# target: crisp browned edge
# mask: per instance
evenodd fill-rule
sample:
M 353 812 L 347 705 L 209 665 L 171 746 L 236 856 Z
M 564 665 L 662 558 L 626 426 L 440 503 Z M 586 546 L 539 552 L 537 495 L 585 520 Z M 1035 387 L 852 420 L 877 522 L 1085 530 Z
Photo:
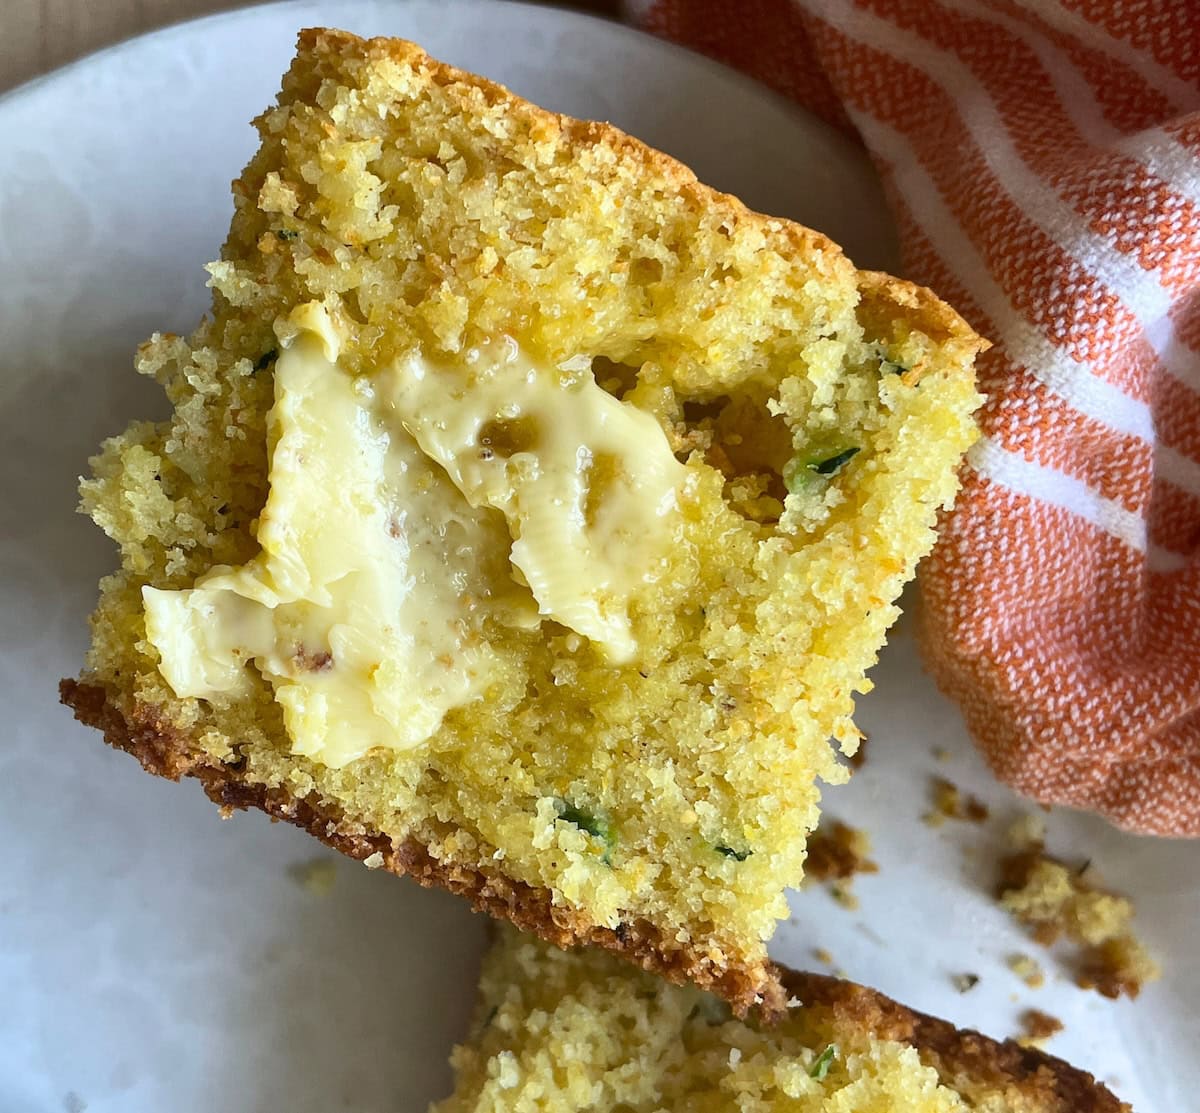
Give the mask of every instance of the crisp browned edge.
M 757 975 L 745 966 L 719 969 L 697 948 L 664 945 L 660 932 L 643 921 L 613 929 L 595 926 L 577 913 L 553 905 L 548 892 L 505 877 L 433 859 L 424 846 L 411 840 L 397 847 L 383 834 L 347 832 L 335 812 L 308 799 L 247 781 L 238 765 L 220 763 L 196 749 L 184 733 L 145 707 L 129 721 L 102 687 L 65 678 L 60 684 L 60 697 L 80 722 L 101 729 L 107 743 L 136 757 L 146 771 L 171 780 L 194 776 L 224 814 L 252 807 L 304 829 L 334 849 L 360 861 L 378 853 L 384 870 L 466 897 L 474 909 L 507 921 L 560 947 L 599 946 L 675 983 L 692 982 L 726 999 L 743 1014 L 753 1009 L 769 1020 L 782 1014 L 788 999 L 831 1010 L 833 1025 L 913 1046 L 947 1086 L 960 1091 L 967 1085 L 993 1091 L 1014 1086 L 1039 1113 L 1132 1113 L 1131 1109 L 1089 1074 L 1043 1052 L 1008 1040 L 1001 1042 L 908 1008 L 872 989 L 837 978 L 775 966 L 766 967 Z
M 399 876 L 409 876 L 425 887 L 439 887 L 466 898 L 475 910 L 509 922 L 562 948 L 583 944 L 601 947 L 675 983 L 694 983 L 725 999 L 743 1016 L 753 1008 L 771 1016 L 781 1012 L 785 998 L 772 963 L 718 966 L 703 948 L 670 941 L 653 925 L 641 918 L 612 928 L 596 925 L 581 913 L 552 903 L 550 892 L 474 866 L 435 859 L 421 843 L 411 839 L 397 846 L 384 834 L 363 830 L 360 823 L 348 824 L 334 808 L 314 796 L 299 798 L 285 790 L 248 781 L 242 765 L 223 763 L 204 753 L 179 729 L 151 708 L 139 706 L 127 717 L 102 686 L 66 678 L 60 682 L 60 697 L 79 721 L 102 731 L 109 745 L 135 756 L 147 772 L 175 781 L 185 776 L 199 779 L 206 794 L 229 816 L 234 810 L 258 808 L 275 820 L 283 820 L 304 829 L 334 849 L 360 862 L 378 853 L 382 869 Z
M 990 341 L 978 335 L 957 311 L 928 288 L 883 272 L 859 270 L 858 284 L 862 307 L 882 308 L 885 304 L 889 309 L 903 311 L 908 322 L 937 342 L 957 345 L 965 356 L 973 356 L 987 350 L 992 346 Z
M 1037 1049 L 1024 1047 L 1011 1040 L 999 1041 L 911 1009 L 870 988 L 830 976 L 779 968 L 785 990 L 805 1006 L 823 1006 L 831 1009 L 835 1029 L 843 1027 L 914 1046 L 923 1062 L 935 1069 L 943 1083 L 954 1090 L 1000 1091 L 1010 1087 L 1019 1091 L 1029 1110 L 1041 1113 L 1133 1113 L 1129 1105 L 1121 1101 L 1090 1074 Z
M 873 989 L 832 977 L 774 966 L 718 968 L 697 948 L 664 945 L 662 934 L 644 920 L 612 929 L 598 927 L 571 910 L 552 905 L 549 892 L 473 867 L 438 861 L 412 839 L 396 848 L 385 835 L 346 830 L 338 813 L 314 800 L 247 781 L 239 764 L 224 764 L 199 751 L 183 732 L 144 706 L 127 719 L 102 686 L 66 679 L 60 683 L 60 697 L 82 723 L 101 729 L 107 743 L 136 757 L 146 771 L 176 781 L 185 776 L 195 777 L 224 814 L 252 807 L 304 829 L 334 849 L 360 861 L 378 853 L 383 870 L 466 897 L 474 909 L 507 921 L 560 947 L 599 946 L 675 983 L 692 982 L 726 999 L 743 1015 L 753 1009 L 769 1020 L 781 1015 L 788 999 L 831 1010 L 834 1029 L 844 1028 L 911 1045 L 949 1087 L 959 1091 L 968 1086 L 991 1091 L 1015 1087 L 1032 1109 L 1045 1113 L 1131 1113 L 1131 1109 L 1089 1074 L 1043 1052 L 1008 1041 L 1001 1042 L 905 1007 Z

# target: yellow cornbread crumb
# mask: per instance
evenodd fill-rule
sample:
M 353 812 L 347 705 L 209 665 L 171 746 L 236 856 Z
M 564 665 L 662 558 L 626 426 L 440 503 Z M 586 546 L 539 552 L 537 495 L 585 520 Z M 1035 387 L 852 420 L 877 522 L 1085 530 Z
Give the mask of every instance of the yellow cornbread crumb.
M 930 780 L 933 809 L 922 816 L 923 821 L 926 825 L 936 828 L 942 826 L 947 819 L 968 820 L 975 823 L 981 823 L 988 818 L 989 810 L 985 804 L 972 794 L 965 793 L 946 778 L 935 776 Z
M 1006 960 L 1008 967 L 1031 988 L 1039 988 L 1045 984 L 1045 975 L 1039 964 L 1030 956 L 1023 954 L 1012 954 Z
M 1008 839 L 1015 850 L 1001 862 L 1000 904 L 1015 918 L 1030 928 L 1033 938 L 1047 947 L 1064 936 L 1076 945 L 1075 983 L 1113 998 L 1123 995 L 1136 997 L 1145 983 L 1161 977 L 1160 967 L 1132 931 L 1134 907 L 1130 899 L 1099 887 L 1090 877 L 1090 862 L 1075 870 L 1044 852 L 1045 825 L 1036 817 L 1028 817 L 1013 826 Z
M 972 361 L 981 341 L 929 292 L 855 269 L 832 243 L 791 223 L 762 217 L 698 184 L 685 168 L 608 127 L 558 118 L 428 57 L 410 43 L 306 31 L 278 102 L 256 121 L 262 146 L 234 186 L 235 216 L 220 260 L 210 266 L 214 310 L 189 339 L 157 334 L 138 351 L 137 369 L 160 382 L 175 410 L 167 422 L 138 421 L 104 445 L 83 488 L 83 507 L 121 547 L 121 569 L 104 581 L 83 683 L 99 689 L 133 735 L 151 723 L 156 741 L 236 789 L 222 806 L 269 795 L 282 815 L 354 844 L 369 867 L 426 868 L 446 885 L 477 877 L 543 895 L 574 933 L 597 924 L 619 941 L 632 923 L 689 956 L 676 965 L 691 977 L 744 968 L 760 990 L 768 981 L 765 945 L 803 868 L 806 836 L 817 820 L 818 782 L 846 779 L 828 739 L 855 745 L 851 712 L 917 561 L 932 546 L 936 517 L 956 493 L 955 465 L 975 436 Z M 339 371 L 368 382 L 420 354 L 450 377 L 471 349 L 511 339 L 543 374 L 581 374 L 656 423 L 687 483 L 669 572 L 629 603 L 634 660 L 613 661 L 586 637 L 546 616 L 524 626 L 484 619 L 478 635 L 496 662 L 479 697 L 450 708 L 430 736 L 404 750 L 378 747 L 337 767 L 297 748 L 271 684 L 251 662 L 235 696 L 179 698 L 164 678 L 143 610 L 143 589 L 187 590 L 217 565 L 240 567 L 255 559 L 268 489 L 276 363 L 295 337 L 292 310 L 318 304 L 340 339 Z M 483 506 L 499 542 L 479 559 L 516 595 L 530 589 L 509 558 L 517 539 L 499 511 Z M 313 734 L 345 728 L 314 715 Z M 323 652 L 311 667 L 338 668 Z

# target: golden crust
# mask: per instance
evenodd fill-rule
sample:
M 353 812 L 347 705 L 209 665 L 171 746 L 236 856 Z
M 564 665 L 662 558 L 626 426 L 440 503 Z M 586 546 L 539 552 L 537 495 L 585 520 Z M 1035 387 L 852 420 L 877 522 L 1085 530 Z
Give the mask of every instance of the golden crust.
M 700 182 L 689 167 L 607 122 L 584 120 L 547 110 L 514 94 L 503 85 L 434 58 L 413 41 L 382 37 L 365 40 L 347 31 L 325 28 L 309 28 L 299 31 L 297 58 L 337 55 L 372 60 L 389 59 L 421 71 L 442 87 L 460 84 L 466 89 L 480 91 L 490 106 L 503 105 L 506 115 L 553 129 L 574 147 L 600 146 L 667 179 L 695 207 L 720 211 L 732 221 L 746 221 L 757 224 L 768 237 L 787 241 L 777 246 L 783 253 L 819 254 L 832 258 L 847 275 L 855 269 L 836 242 L 821 233 L 791 220 L 767 216 L 748 208 L 740 199 Z M 928 295 L 971 336 L 976 336 L 959 316 L 928 290 L 887 275 L 860 271 L 860 276 L 885 280 L 888 286 Z
M 1011 1040 L 997 1041 L 970 1029 L 959 1029 L 947 1021 L 916 1012 L 874 990 L 833 977 L 781 968 L 782 983 L 788 992 L 807 1006 L 823 1006 L 831 1009 L 834 1027 L 869 1032 L 878 1038 L 905 1043 L 917 1049 L 923 1061 L 935 1069 L 944 1084 L 972 1100 L 983 1094 L 1005 1094 L 1005 1108 L 1031 1113 L 1132 1113 L 1130 1105 L 1121 1101 L 1091 1075 L 1037 1049 L 1023 1047 Z
M 860 271 L 858 275 L 859 288 L 863 306 L 869 310 L 901 310 L 905 312 L 907 323 L 937 340 L 955 340 L 971 345 L 973 352 L 981 352 L 991 347 L 990 342 L 976 334 L 962 316 L 927 287 L 921 286 L 882 272 Z
M 991 347 L 991 343 L 977 334 L 959 313 L 930 290 L 882 272 L 860 271 L 857 277 L 860 300 L 857 314 L 870 335 L 887 345 L 902 341 L 902 331 L 915 328 L 943 346 L 966 366 L 970 366 L 975 356 Z M 911 385 L 919 381 L 925 369 L 919 366 L 907 371 L 905 381 Z
M 239 765 L 220 763 L 190 743 L 186 735 L 150 708 L 141 706 L 127 717 L 101 686 L 65 679 L 60 682 L 60 698 L 79 721 L 103 732 L 106 743 L 137 758 L 146 771 L 177 782 L 183 776 L 195 777 L 225 815 L 252 807 L 302 828 L 332 848 L 360 862 L 378 854 L 381 868 L 398 876 L 409 876 L 423 886 L 441 888 L 467 899 L 474 910 L 511 923 L 560 947 L 599 946 L 675 983 L 693 983 L 726 999 L 741 1016 L 756 1008 L 768 1016 L 784 1009 L 785 996 L 773 963 L 756 966 L 718 966 L 704 949 L 666 940 L 654 926 L 640 919 L 613 929 L 595 925 L 577 911 L 554 905 L 549 892 L 479 868 L 434 859 L 425 847 L 411 839 L 396 847 L 386 836 L 357 828 L 350 830 L 339 815 L 321 803 L 246 780 Z
M 722 212 L 729 220 L 755 222 L 768 237 L 786 241 L 778 249 L 802 255 L 820 254 L 836 261 L 833 265 L 848 273 L 855 269 L 837 243 L 819 232 L 788 219 L 764 215 L 748 208 L 740 199 L 700 182 L 690 167 L 606 122 L 588 121 L 552 112 L 517 96 L 502 85 L 433 58 L 414 42 L 391 38 L 362 39 L 348 32 L 324 28 L 306 28 L 298 34 L 298 57 L 339 55 L 376 60 L 385 58 L 417 68 L 442 87 L 458 84 L 483 94 L 489 105 L 504 105 L 505 114 L 552 129 L 575 147 L 600 146 L 665 178 L 694 206 Z M 972 355 L 988 350 L 992 343 L 977 334 L 963 317 L 930 289 L 883 272 L 857 270 L 857 283 L 864 313 L 882 319 L 899 311 L 907 326 L 919 329 L 936 341 L 956 343 Z M 971 375 L 968 359 L 963 370 Z

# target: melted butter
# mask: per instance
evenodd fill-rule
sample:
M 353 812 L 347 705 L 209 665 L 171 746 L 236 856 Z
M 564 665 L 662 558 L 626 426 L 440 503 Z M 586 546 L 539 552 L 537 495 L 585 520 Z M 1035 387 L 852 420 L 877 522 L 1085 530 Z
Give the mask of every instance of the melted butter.
M 261 553 L 241 567 L 216 566 L 183 591 L 143 588 L 147 636 L 159 651 L 161 673 L 179 697 L 236 698 L 248 692 L 250 662 L 272 683 L 294 751 L 339 767 L 377 747 L 409 748 L 427 741 L 450 710 L 482 696 L 497 665 L 483 623 L 530 628 L 545 614 L 597 642 L 614 662 L 630 661 L 637 649 L 628 611 L 631 595 L 663 572 L 677 525 L 675 496 L 685 476 L 655 419 L 605 393 L 586 372 L 538 368 L 508 340 L 470 352 L 459 362 L 436 366 L 414 356 L 377 375 L 353 377 L 338 365 L 339 339 L 324 308 L 310 303 L 291 314 L 275 370 L 275 401 L 268 417 L 269 493 L 256 530 Z
M 652 416 L 602 390 L 589 372 L 547 368 L 534 362 L 507 339 L 468 352 L 462 361 L 434 366 L 415 355 L 386 374 L 379 388 L 428 455 L 439 462 L 472 507 L 492 507 L 503 512 L 513 538 L 511 560 L 536 599 L 540 612 L 598 643 L 615 664 L 633 660 L 637 649 L 628 611 L 631 596 L 666 571 L 668 553 L 678 521 L 676 497 L 687 471 L 674 457 L 663 430 Z
M 268 420 L 271 451 L 268 500 L 257 525 L 261 552 L 242 568 L 215 567 L 187 591 L 144 589 L 147 635 L 159 650 L 163 675 L 178 696 L 238 695 L 247 681 L 245 663 L 251 660 L 272 683 L 295 751 L 338 767 L 379 745 L 405 749 L 427 740 L 448 710 L 483 694 L 494 660 L 479 631 L 488 601 L 500 613 L 521 609 L 518 590 L 497 566 L 478 555 L 504 551 L 509 539 L 498 516 L 474 510 L 410 438 L 381 420 L 370 384 L 338 369 L 336 337 L 320 317 L 280 353 L 275 370 L 275 403 Z

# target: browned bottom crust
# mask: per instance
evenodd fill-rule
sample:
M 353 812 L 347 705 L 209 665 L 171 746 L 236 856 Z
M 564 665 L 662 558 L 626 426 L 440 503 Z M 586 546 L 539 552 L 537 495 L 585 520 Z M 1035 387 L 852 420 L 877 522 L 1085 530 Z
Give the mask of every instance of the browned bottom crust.
M 595 925 L 578 912 L 553 904 L 549 891 L 471 866 L 434 859 L 423 845 L 411 839 L 396 847 L 386 835 L 347 830 L 341 815 L 315 798 L 296 798 L 284 790 L 248 782 L 240 766 L 221 763 L 197 750 L 185 735 L 159 717 L 152 708 L 140 707 L 129 718 L 110 700 L 104 687 L 67 679 L 60 682 L 60 697 L 79 721 L 102 731 L 107 743 L 134 756 L 148 772 L 177 781 L 184 775 L 199 779 L 206 793 L 228 816 L 235 809 L 258 808 L 276 820 L 283 820 L 301 827 L 335 850 L 361 861 L 378 854 L 383 870 L 409 876 L 425 887 L 439 887 L 467 898 L 475 910 L 509 922 L 558 946 L 594 945 L 614 952 L 643 968 L 678 983 L 691 982 L 725 999 L 740 1016 L 757 1007 L 768 1016 L 782 1011 L 786 999 L 774 964 L 719 966 L 703 950 L 666 939 L 655 926 L 640 918 L 611 928 Z
M 996 1040 L 912 1010 L 871 989 L 840 979 L 773 966 L 720 968 L 694 948 L 664 944 L 660 931 L 641 920 L 612 929 L 594 926 L 574 912 L 553 905 L 548 892 L 499 875 L 432 859 L 424 846 L 410 840 L 397 848 L 383 835 L 346 833 L 337 814 L 279 790 L 246 782 L 238 766 L 219 763 L 196 751 L 184 736 L 146 710 L 145 717 L 131 722 L 110 702 L 104 688 L 67 679 L 60 682 L 60 697 L 80 721 L 102 730 L 108 743 L 135 756 L 147 771 L 174 781 L 188 775 L 200 780 L 207 795 L 226 813 L 255 806 L 274 818 L 293 823 L 340 852 L 360 861 L 378 853 L 386 870 L 466 897 L 475 910 L 503 919 L 558 946 L 595 945 L 617 953 L 645 969 L 677 982 L 689 981 L 715 992 L 743 1014 L 756 1004 L 767 1015 L 782 1011 L 788 998 L 832 1009 L 835 1024 L 914 1046 L 947 1085 L 967 1096 L 1003 1092 L 1019 1102 L 1010 1108 L 1031 1113 L 1132 1113 L 1131 1109 L 1089 1074 L 1038 1050 Z
M 1011 1040 L 998 1041 L 908 1008 L 874 990 L 830 976 L 778 968 L 785 989 L 806 1006 L 825 1006 L 832 1010 L 835 1029 L 867 1030 L 878 1038 L 904 1043 L 916 1048 L 923 1062 L 935 1069 L 943 1083 L 984 1108 L 994 1108 L 983 1101 L 983 1096 L 1005 1095 L 1003 1109 L 1019 1113 L 1133 1113 L 1129 1104 L 1122 1102 L 1090 1074 L 1034 1048 L 1024 1047 Z

